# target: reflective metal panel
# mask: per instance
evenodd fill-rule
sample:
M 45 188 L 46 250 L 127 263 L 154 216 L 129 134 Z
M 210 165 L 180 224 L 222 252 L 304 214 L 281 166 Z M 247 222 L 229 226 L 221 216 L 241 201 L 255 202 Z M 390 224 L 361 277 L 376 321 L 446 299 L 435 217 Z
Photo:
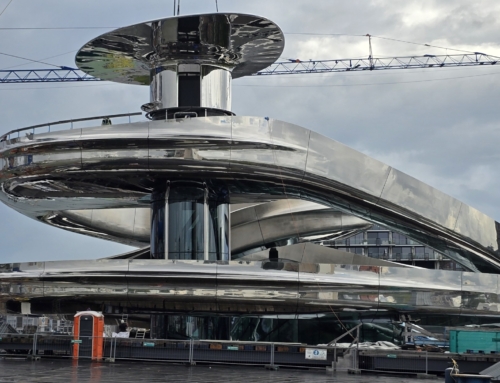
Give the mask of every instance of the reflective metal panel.
M 412 311 L 455 312 L 460 312 L 462 305 L 461 282 L 461 273 L 453 271 L 383 267 L 380 272 L 380 305 L 389 308 Z M 382 298 L 384 302 L 382 305 Z
M 208 66 L 202 66 L 201 79 L 201 106 L 206 107 L 227 110 L 231 110 L 231 73 L 224 69 L 220 69 Z
M 231 201 L 239 203 L 291 198 L 310 200 L 392 228 L 445 254 L 472 269 L 488 271 L 493 267 L 500 271 L 500 258 L 497 248 L 498 224 L 491 219 L 422 183 L 345 146 L 296 126 L 256 117 L 204 117 L 188 119 L 149 122 L 149 133 L 145 132 L 140 124 L 84 129 L 79 133 L 67 133 L 72 139 L 57 142 L 56 146 L 42 134 L 36 136 L 36 153 L 47 157 L 34 175 L 30 166 L 20 165 L 13 170 L 7 169 L 0 170 L 0 200 L 26 215 L 63 227 L 62 221 L 50 217 L 59 217 L 59 211 L 97 208 L 138 207 L 154 188 L 155 183 L 178 178 L 187 178 L 199 181 L 222 182 L 229 190 Z M 23 139 L 6 142 L 0 154 L 6 164 L 14 151 L 16 155 L 33 144 Z M 77 167 L 67 166 L 66 159 L 59 159 L 60 154 L 70 153 L 75 158 L 81 157 L 86 168 L 84 173 Z M 144 158 L 147 145 L 149 158 Z M 74 225 L 68 229 L 79 231 Z
M 179 106 L 178 99 L 178 81 L 177 66 L 164 67 L 159 73 L 152 74 L 150 90 L 150 101 L 153 105 L 154 109 L 158 109 L 178 107 Z
M 298 264 L 284 261 L 273 262 L 269 261 L 259 262 L 237 261 L 218 263 L 217 270 L 217 300 L 220 311 L 227 312 L 295 312 L 297 306 L 298 292 Z
M 82 129 L 81 141 L 82 143 L 82 165 L 83 169 L 92 171 L 99 170 L 106 170 L 117 171 L 118 169 L 129 170 L 143 170 L 148 168 L 148 146 L 149 122 L 138 122 L 138 123 L 114 125 L 107 125 Z
M 158 121 L 150 121 L 149 154 L 149 170 L 158 172 L 156 174 L 169 173 L 175 176 L 179 173 L 200 175 L 200 173 L 207 177 L 212 174 L 224 174 L 229 166 L 230 154 L 230 143 L 228 139 L 231 135 L 231 117 L 209 117 L 204 118 Z
M 419 181 L 414 178 L 392 168 L 381 196 L 382 200 L 392 203 L 395 209 L 403 209 L 407 212 L 411 212 L 432 222 L 440 225 L 449 229 L 453 229 L 456 224 L 461 203 L 457 200 Z
M 69 313 L 79 309 L 108 306 L 131 312 L 214 312 L 239 314 L 306 313 L 327 313 L 337 309 L 391 310 L 409 312 L 432 312 L 491 316 L 498 314 L 498 275 L 467 273 L 369 265 L 351 265 L 303 263 L 282 260 L 257 262 L 243 261 L 222 262 L 167 260 L 129 260 L 107 259 L 95 260 L 0 265 L 0 301 L 12 307 L 11 302 L 30 302 L 37 312 L 46 313 L 56 312 Z
M 368 193 L 372 198 L 377 199 L 381 196 L 390 168 L 386 165 L 361 153 L 354 150 L 336 141 L 325 139 L 325 137 L 315 132 L 311 132 L 310 137 L 307 161 L 305 182 L 315 184 L 324 183 L 327 178 L 328 184 L 339 188 L 357 195 L 361 193 Z
M 352 265 L 375 266 L 398 267 L 413 267 L 408 265 L 391 262 L 342 251 L 336 249 L 307 242 L 292 245 L 288 245 L 276 248 L 279 259 L 293 261 L 306 264 L 339 264 Z M 239 259 L 246 261 L 260 261 L 269 260 L 269 250 L 267 249 L 262 251 L 243 256 Z
M 96 300 L 109 299 L 117 300 L 126 298 L 127 294 L 127 289 L 125 276 L 128 270 L 128 260 L 103 260 L 63 261 L 45 262 L 45 269 L 40 281 L 43 281 L 44 297 L 53 299 L 57 297 L 67 299 L 76 297 L 80 299 L 85 299 L 91 302 Z M 83 311 L 87 307 L 82 307 Z
M 76 64 L 83 71 L 101 79 L 132 84 L 149 85 L 151 70 L 165 66 L 181 63 L 186 61 L 230 69 L 233 73 L 233 78 L 249 75 L 267 67 L 279 58 L 284 48 L 284 35 L 277 25 L 262 17 L 250 15 L 225 13 L 189 16 L 181 16 L 157 20 L 125 27 L 101 35 L 82 47 L 76 56 Z
M 299 281 L 299 293 L 300 295 L 298 312 L 318 311 L 318 306 L 323 306 L 323 312 L 327 312 L 339 307 L 346 308 L 378 308 L 380 266 L 348 265 L 322 264 L 300 264 Z
M 481 311 L 491 313 L 500 313 L 499 279 L 499 275 L 464 272 L 462 274 L 462 297 L 463 313 L 476 313 L 477 311 Z
M 39 282 L 44 269 L 44 262 L 30 262 L 28 263 L 0 264 L 0 301 L 4 301 L 8 299 L 18 299 L 22 301 L 26 301 L 26 297 L 43 297 L 44 293 L 42 283 Z
M 129 294 L 128 298 L 132 307 L 139 307 L 153 309 L 160 311 L 168 310 L 191 311 L 216 311 L 216 291 L 217 287 L 216 274 L 217 264 L 201 260 L 197 261 L 177 260 L 131 260 L 128 278 Z
M 490 248 L 495 251 L 499 251 L 499 239 L 498 224 L 491 218 L 474 208 L 461 202 L 460 209 L 456 223 L 454 227 L 454 231 L 469 238 L 478 242 L 482 245 Z

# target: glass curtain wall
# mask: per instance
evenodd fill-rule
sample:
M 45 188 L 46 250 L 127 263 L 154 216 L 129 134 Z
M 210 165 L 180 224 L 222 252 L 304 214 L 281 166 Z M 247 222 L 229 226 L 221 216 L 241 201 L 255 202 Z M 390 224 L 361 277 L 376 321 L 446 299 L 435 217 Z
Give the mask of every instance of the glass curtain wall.
M 209 187 L 204 183 L 173 182 L 167 184 L 166 191 L 153 194 L 151 232 L 151 259 L 172 259 L 218 261 L 226 261 L 230 259 L 230 228 L 229 193 L 225 187 Z

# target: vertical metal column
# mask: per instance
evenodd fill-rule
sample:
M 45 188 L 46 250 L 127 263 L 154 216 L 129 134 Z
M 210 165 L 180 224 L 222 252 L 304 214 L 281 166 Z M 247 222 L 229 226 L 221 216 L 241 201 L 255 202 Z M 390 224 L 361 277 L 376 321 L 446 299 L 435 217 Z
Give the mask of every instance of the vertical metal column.
M 168 204 L 170 187 L 167 182 L 164 190 L 158 190 L 152 194 L 151 209 L 151 225 L 150 248 L 151 253 L 150 255 L 151 259 L 168 259 L 168 233 L 169 229 L 168 225 L 169 217 L 169 213 Z
M 229 194 L 227 188 L 219 185 L 209 186 L 203 181 L 183 181 L 166 182 L 165 190 L 159 190 L 153 193 L 151 205 L 151 259 L 177 259 L 215 261 L 230 261 L 230 223 Z

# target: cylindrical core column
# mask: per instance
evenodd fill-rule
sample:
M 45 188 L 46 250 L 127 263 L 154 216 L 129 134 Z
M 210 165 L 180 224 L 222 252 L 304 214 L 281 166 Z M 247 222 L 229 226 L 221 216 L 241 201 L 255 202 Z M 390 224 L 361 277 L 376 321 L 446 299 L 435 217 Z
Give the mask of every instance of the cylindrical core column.
M 163 190 L 152 193 L 151 210 L 151 225 L 150 248 L 150 254 L 152 259 L 166 259 L 168 238 L 168 196 L 169 188 L 168 186 Z
M 229 111 L 231 110 L 231 82 L 232 78 L 229 70 L 209 65 L 189 64 L 179 64 L 155 69 L 151 73 L 150 96 L 150 103 L 146 105 L 152 110 L 159 110 L 169 108 L 175 108 L 190 107 L 215 109 Z
M 151 237 L 151 259 L 182 259 L 195 260 L 226 261 L 230 259 L 230 232 L 229 193 L 225 187 L 208 187 L 205 183 L 195 182 L 179 181 L 168 183 L 165 191 L 159 191 L 153 194 L 151 205 L 152 210 Z

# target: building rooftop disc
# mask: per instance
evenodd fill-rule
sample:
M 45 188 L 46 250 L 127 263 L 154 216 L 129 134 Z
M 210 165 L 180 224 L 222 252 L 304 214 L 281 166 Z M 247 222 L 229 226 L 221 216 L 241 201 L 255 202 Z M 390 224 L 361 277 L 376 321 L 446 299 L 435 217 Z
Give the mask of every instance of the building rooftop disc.
M 226 13 L 209 14 L 171 17 L 142 23 L 117 29 L 102 35 L 90 41 L 81 48 L 75 57 L 76 65 L 83 71 L 100 79 L 129 84 L 150 85 L 150 76 L 166 67 L 178 64 L 193 64 L 210 65 L 230 69 L 233 78 L 250 75 L 269 66 L 279 58 L 284 48 L 284 34 L 278 26 L 265 18 L 253 15 Z

